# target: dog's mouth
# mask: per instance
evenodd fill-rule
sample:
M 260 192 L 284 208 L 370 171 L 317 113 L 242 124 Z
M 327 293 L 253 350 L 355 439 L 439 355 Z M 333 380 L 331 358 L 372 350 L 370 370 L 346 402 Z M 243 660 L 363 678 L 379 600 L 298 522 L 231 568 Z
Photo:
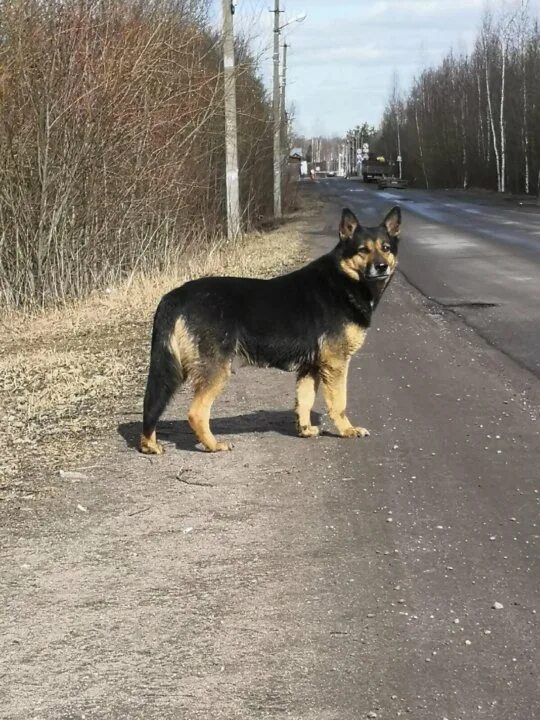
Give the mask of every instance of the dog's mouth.
M 392 272 L 388 270 L 389 271 L 385 271 L 382 273 L 376 273 L 365 274 L 364 277 L 367 281 L 378 281 L 385 280 L 389 279 L 392 273 Z

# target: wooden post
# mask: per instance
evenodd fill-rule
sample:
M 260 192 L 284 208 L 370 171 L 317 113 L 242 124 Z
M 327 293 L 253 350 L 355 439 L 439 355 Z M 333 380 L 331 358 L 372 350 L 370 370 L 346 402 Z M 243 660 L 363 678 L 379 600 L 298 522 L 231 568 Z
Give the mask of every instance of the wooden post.
M 282 215 L 281 176 L 281 114 L 280 93 L 279 70 L 280 59 L 279 55 L 280 21 L 280 4 L 279 0 L 275 0 L 274 7 L 274 35 L 273 58 L 273 116 L 274 122 L 273 145 L 273 164 L 274 186 L 274 218 L 281 221 Z
M 229 240 L 237 239 L 241 231 L 240 220 L 239 189 L 238 154 L 235 66 L 233 18 L 234 6 L 231 0 L 223 0 L 223 40 L 224 74 L 225 133 L 226 173 L 227 215 L 227 230 Z

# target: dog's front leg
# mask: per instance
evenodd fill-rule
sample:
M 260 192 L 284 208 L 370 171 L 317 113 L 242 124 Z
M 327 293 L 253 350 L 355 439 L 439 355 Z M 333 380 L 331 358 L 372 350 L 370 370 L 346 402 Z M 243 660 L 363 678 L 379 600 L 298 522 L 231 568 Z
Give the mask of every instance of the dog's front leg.
M 369 431 L 366 428 L 353 426 L 346 414 L 347 394 L 347 377 L 350 357 L 339 361 L 335 360 L 330 364 L 326 364 L 321 370 L 321 375 L 323 383 L 323 391 L 329 415 L 334 423 L 339 434 L 343 437 L 364 437 L 369 435 Z

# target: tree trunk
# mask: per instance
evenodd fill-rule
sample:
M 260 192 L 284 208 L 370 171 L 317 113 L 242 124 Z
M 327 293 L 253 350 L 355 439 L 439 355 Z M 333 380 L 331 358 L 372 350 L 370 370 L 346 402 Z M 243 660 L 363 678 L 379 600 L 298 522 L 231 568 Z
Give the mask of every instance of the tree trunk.
M 466 126 L 465 121 L 466 115 L 465 106 L 466 102 L 465 95 L 463 95 L 461 106 L 461 131 L 462 153 L 462 176 L 463 188 L 467 190 L 468 184 L 468 169 L 467 146 Z
M 478 115 L 479 119 L 478 134 L 478 143 L 483 158 L 489 163 L 489 138 L 487 144 L 487 151 L 486 148 L 486 143 L 484 129 L 484 119 L 482 111 L 481 81 L 480 72 L 479 71 L 476 75 L 477 82 L 478 100 Z
M 398 156 L 400 159 L 398 165 L 399 163 L 399 178 L 402 179 L 402 171 L 401 148 L 400 125 L 400 121 L 399 117 L 396 118 L 397 122 L 397 136 L 398 152 Z
M 418 138 L 419 152 L 421 163 L 426 185 L 426 189 L 430 190 L 429 189 L 429 182 L 426 170 L 423 151 L 422 138 L 420 130 L 420 126 L 418 116 L 418 110 L 419 109 L 415 108 L 415 116 L 417 132 Z
M 494 119 L 491 100 L 491 93 L 489 83 L 487 64 L 486 67 L 486 89 L 488 105 L 488 116 L 490 125 L 493 144 L 493 148 L 495 157 L 497 174 L 497 187 L 499 192 L 501 188 L 501 167 L 499 150 L 498 145 L 498 140 L 496 132 Z
M 498 143 L 498 139 L 496 133 L 491 98 L 491 92 L 489 78 L 489 70 L 487 46 L 488 45 L 484 44 L 485 50 L 485 73 L 486 89 L 488 108 L 488 115 L 493 142 L 493 148 L 496 162 L 497 178 L 497 186 L 499 192 L 501 189 L 501 167 Z
M 530 179 L 529 156 L 529 141 L 528 134 L 527 111 L 528 113 L 526 87 L 524 79 L 523 116 L 523 125 L 522 129 L 523 145 L 524 159 L 525 193 L 530 194 Z
M 500 117 L 500 151 L 501 155 L 500 166 L 500 183 L 499 192 L 506 192 L 506 137 L 504 113 L 505 97 L 506 66 L 507 56 L 507 40 L 505 36 L 502 42 L 502 58 L 501 81 Z
M 528 118 L 528 109 L 527 70 L 525 52 L 525 43 L 523 39 L 521 41 L 521 62 L 522 84 L 522 96 L 523 104 L 522 111 L 523 115 L 522 130 L 522 138 L 524 158 L 524 179 L 525 193 L 529 195 L 530 189 L 529 145 Z

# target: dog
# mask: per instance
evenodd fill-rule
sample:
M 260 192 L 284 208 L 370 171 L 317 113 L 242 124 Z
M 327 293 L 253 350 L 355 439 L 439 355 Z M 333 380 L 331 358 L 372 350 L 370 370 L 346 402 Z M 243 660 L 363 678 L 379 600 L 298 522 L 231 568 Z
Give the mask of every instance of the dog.
M 179 386 L 188 379 L 193 383 L 194 395 L 188 414 L 188 421 L 198 441 L 210 452 L 229 450 L 231 446 L 216 439 L 210 428 L 210 414 L 213 403 L 223 390 L 230 376 L 233 359 L 239 355 L 245 364 L 274 368 L 297 373 L 295 413 L 300 437 L 318 436 L 319 428 L 311 424 L 311 411 L 321 382 L 328 413 L 341 437 L 351 438 L 368 436 L 368 430 L 353 425 L 346 415 L 348 366 L 352 356 L 363 344 L 374 312 L 396 269 L 401 220 L 400 207 L 394 207 L 377 227 L 362 227 L 351 209 L 343 209 L 339 229 L 339 242 L 333 250 L 298 270 L 273 279 L 253 279 L 233 277 L 207 277 L 188 282 L 165 295 L 160 302 L 154 317 L 149 372 L 145 395 L 140 452 L 159 455 L 164 450 L 156 439 L 156 425 L 167 404 Z

